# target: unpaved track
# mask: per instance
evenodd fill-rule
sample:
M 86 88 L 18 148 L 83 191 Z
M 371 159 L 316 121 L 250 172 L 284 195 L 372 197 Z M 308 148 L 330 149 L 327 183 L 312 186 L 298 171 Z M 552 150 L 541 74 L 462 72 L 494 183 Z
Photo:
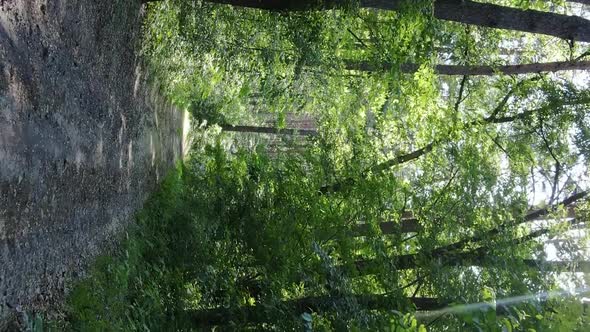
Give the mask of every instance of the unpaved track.
M 0 322 L 16 311 L 46 308 L 59 302 L 72 280 L 81 275 L 89 261 L 104 249 L 110 247 L 155 186 L 182 153 L 181 131 L 183 115 L 163 102 L 153 84 L 148 83 L 136 51 L 140 36 L 141 10 L 137 0 L 0 0 Z

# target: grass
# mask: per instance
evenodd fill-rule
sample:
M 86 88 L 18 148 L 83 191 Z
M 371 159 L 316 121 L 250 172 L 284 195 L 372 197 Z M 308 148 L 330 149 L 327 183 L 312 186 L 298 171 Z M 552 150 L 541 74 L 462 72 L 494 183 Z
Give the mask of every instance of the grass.
M 182 316 L 186 294 L 186 257 L 177 254 L 178 245 L 186 245 L 186 239 L 193 235 L 198 236 L 192 222 L 183 212 L 183 165 L 178 165 L 163 181 L 159 190 L 150 197 L 141 211 L 137 213 L 136 221 L 126 233 L 123 241 L 114 255 L 105 255 L 97 258 L 86 278 L 78 283 L 69 295 L 66 305 L 66 317 L 63 321 L 51 323 L 39 330 L 108 331 L 149 330 L 180 330 L 184 324 Z M 34 331 L 43 325 L 36 316 L 27 319 L 29 328 Z M 193 246 L 197 243 L 190 241 Z

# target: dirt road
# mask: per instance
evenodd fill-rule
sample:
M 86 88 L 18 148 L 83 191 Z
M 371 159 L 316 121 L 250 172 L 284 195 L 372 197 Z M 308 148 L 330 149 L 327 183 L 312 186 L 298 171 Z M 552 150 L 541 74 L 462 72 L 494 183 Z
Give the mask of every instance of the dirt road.
M 138 0 L 0 0 L 0 321 L 15 312 L 32 308 L 43 309 L 59 301 L 73 278 L 79 277 L 90 260 L 104 249 L 109 247 L 166 172 L 182 154 L 182 114 L 166 104 L 152 84 L 148 83 L 138 55 L 142 11 Z

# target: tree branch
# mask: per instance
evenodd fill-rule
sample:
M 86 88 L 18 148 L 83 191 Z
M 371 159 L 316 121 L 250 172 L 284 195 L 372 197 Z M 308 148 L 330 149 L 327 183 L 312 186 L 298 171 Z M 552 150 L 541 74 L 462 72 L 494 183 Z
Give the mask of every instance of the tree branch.
M 463 100 L 463 96 L 464 90 L 468 76 L 469 75 L 463 75 L 460 85 L 459 94 L 454 106 L 455 113 L 458 113 L 459 108 L 460 104 Z
M 501 117 L 495 117 L 494 113 L 503 106 L 503 102 L 509 98 L 509 95 L 506 95 L 496 109 L 493 114 L 481 120 L 475 120 L 466 124 L 463 128 L 469 128 L 476 125 L 482 124 L 496 124 L 512 122 L 518 120 L 524 120 L 535 114 L 542 113 L 557 107 L 585 104 L 590 103 L 590 96 L 585 96 L 580 98 L 563 101 L 552 102 L 544 106 L 537 109 L 522 112 L 514 115 Z M 400 155 L 394 158 L 376 165 L 361 173 L 361 178 L 366 176 L 370 173 L 379 173 L 401 164 L 415 160 L 432 151 L 436 145 L 445 139 L 438 139 L 433 141 L 421 148 L 412 152 Z M 322 194 L 340 191 L 342 188 L 353 185 L 357 181 L 351 177 L 344 180 L 328 185 L 321 187 L 319 191 Z
M 536 210 L 528 213 L 519 222 L 504 223 L 492 229 L 475 236 L 435 249 L 427 254 L 434 256 L 440 255 L 445 253 L 462 249 L 470 243 L 478 242 L 496 235 L 500 233 L 509 227 L 511 227 L 530 221 L 534 220 L 542 216 L 544 216 L 556 210 L 560 206 L 568 206 L 576 202 L 581 200 L 587 196 L 589 192 L 585 191 L 570 196 L 558 204 L 549 207 Z

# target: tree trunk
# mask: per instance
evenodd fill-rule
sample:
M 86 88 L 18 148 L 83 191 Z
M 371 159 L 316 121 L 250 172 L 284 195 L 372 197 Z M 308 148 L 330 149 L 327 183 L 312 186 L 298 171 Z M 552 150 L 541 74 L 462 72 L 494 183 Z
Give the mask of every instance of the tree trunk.
M 402 218 L 400 223 L 396 222 L 382 222 L 378 224 L 382 234 L 412 233 L 416 233 L 422 229 L 422 226 L 418 222 L 417 218 Z M 369 234 L 370 225 L 365 223 L 366 224 L 358 224 L 354 226 L 353 231 L 353 236 L 357 237 L 361 236 L 365 236 Z
M 583 70 L 590 69 L 590 61 L 567 61 L 563 62 L 556 62 L 538 63 L 514 65 L 495 66 L 479 65 L 436 65 L 434 69 L 436 74 L 447 75 L 453 75 L 468 76 L 505 74 L 508 75 L 548 72 L 555 72 L 569 70 Z M 354 70 L 370 72 L 381 71 L 387 71 L 391 69 L 392 65 L 388 63 L 377 65 L 364 61 L 355 62 L 353 61 L 345 61 L 345 68 L 349 70 Z M 417 71 L 419 65 L 413 64 L 404 64 L 399 67 L 401 71 L 407 73 L 413 73 Z
M 315 136 L 318 132 L 314 130 L 305 129 L 283 128 L 284 129 L 273 127 L 244 126 L 221 125 L 223 131 L 228 131 L 246 133 L 252 133 L 275 134 L 295 135 L 308 136 Z
M 290 300 L 282 302 L 283 306 L 291 309 L 297 314 L 308 312 L 324 312 L 333 310 L 333 304 L 340 299 L 346 300 L 347 302 L 356 301 L 362 308 L 370 310 L 392 310 L 396 308 L 401 309 L 399 305 L 395 306 L 395 302 L 404 302 L 408 300 L 415 305 L 417 310 L 431 311 L 441 309 L 445 307 L 445 303 L 434 298 L 428 298 L 394 299 L 385 295 L 351 295 L 346 297 L 336 298 L 328 296 L 310 297 L 294 300 Z M 199 327 L 219 325 L 225 325 L 231 322 L 258 323 L 262 323 L 270 320 L 264 306 L 244 306 L 236 309 L 222 308 L 186 311 L 190 318 Z
M 467 267 L 472 266 L 489 267 L 498 266 L 498 262 L 506 262 L 511 264 L 520 262 L 524 265 L 538 270 L 556 272 L 562 271 L 571 272 L 581 272 L 586 273 L 590 272 L 590 261 L 549 261 L 530 259 L 522 259 L 511 261 L 510 259 L 504 260 L 497 257 L 491 257 L 481 250 L 475 250 L 473 251 L 455 254 L 450 254 L 440 257 L 433 257 L 431 263 L 446 267 L 459 266 Z M 414 254 L 408 254 L 399 256 L 394 258 L 394 265 L 396 270 L 404 270 L 421 268 L 424 261 L 420 259 L 422 255 Z M 382 270 L 381 266 L 376 264 L 376 260 L 361 260 L 354 263 L 357 268 L 360 276 L 377 273 Z M 507 266 L 499 266 L 503 269 Z
M 572 208 L 573 204 L 588 196 L 589 192 L 582 192 L 571 196 L 565 199 L 561 202 L 551 207 L 533 210 L 528 212 L 521 221 L 512 222 L 501 225 L 479 236 L 475 236 L 461 241 L 426 252 L 418 254 L 409 254 L 393 257 L 396 269 L 400 270 L 413 269 L 421 267 L 418 263 L 422 262 L 421 257 L 429 257 L 433 262 L 437 262 L 444 266 L 493 266 L 490 260 L 486 260 L 486 248 L 482 247 L 466 252 L 456 252 L 463 249 L 468 244 L 476 242 L 495 236 L 508 227 L 507 225 L 514 227 L 526 222 L 535 220 L 548 214 L 560 206 L 565 206 L 568 210 L 568 218 L 573 216 L 574 212 Z M 590 261 L 546 261 L 530 259 L 522 259 L 521 262 L 525 265 L 547 271 L 561 271 L 590 273 Z M 366 275 L 378 272 L 371 268 L 376 265 L 374 260 L 363 260 L 354 262 L 360 275 Z M 512 244 L 520 244 L 549 233 L 552 228 L 544 228 L 532 232 L 522 237 L 511 240 Z M 578 225 L 585 221 L 573 219 L 569 221 L 570 226 Z
M 434 16 L 439 19 L 494 28 L 544 34 L 553 36 L 567 40 L 590 42 L 590 21 L 581 17 L 564 15 L 546 12 L 542 12 L 533 10 L 524 10 L 485 3 L 481 3 L 468 0 L 436 0 L 434 7 Z
M 401 222 L 391 221 L 380 222 L 377 226 L 381 229 L 381 234 L 386 235 L 402 233 L 416 233 L 422 230 L 422 227 L 418 221 L 418 219 L 413 216 L 411 212 L 407 212 L 401 217 Z M 370 225 L 366 224 L 356 224 L 353 229 L 353 236 L 357 237 L 361 236 L 365 236 L 369 234 Z M 566 218 L 576 218 L 574 209 L 570 206 L 567 210 Z M 538 209 L 527 211 L 527 214 L 537 213 Z M 534 236 L 534 238 L 544 234 L 548 231 L 543 229 L 541 234 Z M 541 220 L 539 215 L 535 220 Z M 576 225 L 576 223 L 572 223 L 572 227 Z
M 531 212 L 526 215 L 519 221 L 514 221 L 500 225 L 495 228 L 478 235 L 438 248 L 430 252 L 429 255 L 434 256 L 442 255 L 454 251 L 460 250 L 470 243 L 482 241 L 482 240 L 496 235 L 500 233 L 508 227 L 512 227 L 527 222 L 532 221 L 553 211 L 562 204 L 565 208 L 566 207 L 588 196 L 589 192 L 585 191 L 580 193 L 574 194 L 564 200 L 558 204 L 550 207 L 536 210 Z
M 436 0 L 434 4 L 434 16 L 438 19 L 494 28 L 544 34 L 554 36 L 562 39 L 579 41 L 590 42 L 590 21 L 580 17 L 530 10 L 525 10 L 503 6 L 466 0 Z M 345 1 L 339 0 L 208 0 L 209 2 L 276 11 L 293 11 L 319 9 L 336 9 L 345 5 Z M 360 0 L 360 6 L 366 8 L 374 8 L 388 10 L 398 10 L 405 1 L 401 0 Z
M 373 172 L 374 173 L 379 173 L 389 169 L 395 166 L 411 161 L 415 160 L 428 153 L 434 148 L 435 142 L 432 142 L 424 147 L 409 153 L 400 155 L 399 156 L 384 162 L 376 165 L 365 172 L 361 176 L 361 177 L 365 176 L 365 173 Z M 327 185 L 320 188 L 320 194 L 326 194 L 332 192 L 336 192 L 341 190 L 346 187 L 353 185 L 357 181 L 353 178 L 349 178 L 342 181 L 340 181 L 331 185 Z
M 522 259 L 517 261 L 506 260 L 510 267 L 515 266 L 519 261 L 523 264 L 533 269 L 550 272 L 561 272 L 590 273 L 590 261 L 547 261 L 532 259 Z M 472 266 L 487 267 L 499 266 L 504 269 L 508 266 L 501 266 L 491 260 L 500 261 L 499 257 L 478 256 L 468 252 L 447 257 L 434 259 L 432 263 L 441 266 L 451 267 L 456 266 L 468 267 Z M 382 272 L 384 267 L 374 260 L 363 260 L 355 262 L 359 277 Z M 419 268 L 425 266 L 418 264 L 418 256 L 414 255 L 404 255 L 396 257 L 395 266 L 395 270 L 410 270 Z

